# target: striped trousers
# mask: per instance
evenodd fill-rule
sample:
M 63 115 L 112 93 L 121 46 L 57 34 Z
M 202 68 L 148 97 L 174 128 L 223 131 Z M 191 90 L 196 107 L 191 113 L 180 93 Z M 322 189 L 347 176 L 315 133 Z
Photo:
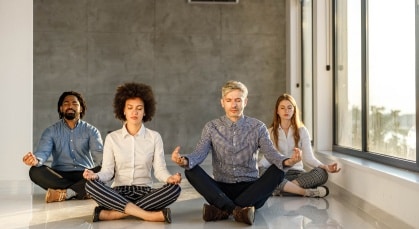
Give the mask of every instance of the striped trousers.
M 98 180 L 91 180 L 86 183 L 86 192 L 90 194 L 91 198 L 97 202 L 99 206 L 109 209 L 116 210 L 124 214 L 126 205 L 130 202 L 147 211 L 153 211 L 160 210 L 175 202 L 180 195 L 181 189 L 179 185 L 170 184 L 166 184 L 159 188 L 152 188 L 148 186 L 117 186 L 112 188 L 106 185 L 102 182 Z

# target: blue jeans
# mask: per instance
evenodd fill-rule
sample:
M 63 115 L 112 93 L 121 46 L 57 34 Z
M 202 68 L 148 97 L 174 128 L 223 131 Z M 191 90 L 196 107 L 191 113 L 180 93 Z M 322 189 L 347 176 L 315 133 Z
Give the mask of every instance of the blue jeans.
M 250 182 L 226 183 L 216 181 L 205 172 L 199 165 L 189 170 L 185 170 L 185 175 L 190 183 L 205 199 L 208 203 L 228 212 L 231 213 L 236 206 L 243 207 L 253 206 L 257 209 L 263 206 L 264 204 L 278 185 L 284 180 L 284 172 L 276 167 L 275 165 L 271 165 L 259 179 Z

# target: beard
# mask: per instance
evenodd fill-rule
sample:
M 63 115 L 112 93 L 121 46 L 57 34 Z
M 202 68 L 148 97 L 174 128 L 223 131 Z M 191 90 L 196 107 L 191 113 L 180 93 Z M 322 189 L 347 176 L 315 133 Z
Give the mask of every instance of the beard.
M 74 120 L 76 116 L 76 114 L 74 113 L 65 113 L 64 116 L 65 119 L 70 120 Z
M 74 120 L 76 117 L 76 111 L 75 111 L 71 109 L 70 109 L 66 111 L 63 115 L 64 118 L 68 120 Z M 69 111 L 74 111 L 72 112 L 67 112 Z

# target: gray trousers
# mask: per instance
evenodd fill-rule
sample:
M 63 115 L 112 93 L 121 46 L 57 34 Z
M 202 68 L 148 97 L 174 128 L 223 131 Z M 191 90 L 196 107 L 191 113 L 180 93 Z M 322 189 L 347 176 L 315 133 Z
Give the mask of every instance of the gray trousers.
M 285 179 L 280 183 L 278 187 L 275 191 L 275 193 L 281 192 L 282 194 L 286 182 L 296 180 L 302 188 L 306 189 L 313 188 L 317 187 L 326 183 L 328 179 L 328 172 L 321 168 L 317 167 L 309 171 L 293 170 L 292 169 L 288 170 L 285 174 Z
M 317 167 L 309 171 L 295 170 L 291 169 L 286 172 L 284 180 L 280 183 L 273 193 L 273 195 L 286 195 L 289 193 L 284 192 L 283 190 L 285 185 L 288 181 L 292 181 L 296 180 L 302 188 L 306 189 L 313 188 L 317 187 L 326 183 L 328 179 L 328 172 L 321 168 Z M 261 175 L 265 172 L 265 168 L 259 168 L 260 174 Z M 294 195 L 295 194 L 288 194 L 290 195 Z

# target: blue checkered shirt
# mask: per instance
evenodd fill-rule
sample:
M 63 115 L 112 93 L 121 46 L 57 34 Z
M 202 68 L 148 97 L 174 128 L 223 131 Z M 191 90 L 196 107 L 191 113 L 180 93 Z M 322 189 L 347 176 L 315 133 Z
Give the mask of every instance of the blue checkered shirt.
M 237 122 L 233 122 L 225 116 L 219 118 L 211 121 L 206 124 L 202 132 L 201 138 L 192 154 L 185 155 L 189 163 L 185 168 L 190 169 L 203 162 L 209 153 L 212 153 L 213 176 L 216 181 L 227 183 L 232 183 L 253 181 L 259 178 L 259 174 L 257 166 L 258 156 L 259 149 L 264 152 L 265 158 L 271 163 L 276 165 L 279 169 L 283 169 L 283 161 L 288 158 L 277 152 L 270 139 L 266 125 L 258 119 L 245 116 L 241 117 Z

